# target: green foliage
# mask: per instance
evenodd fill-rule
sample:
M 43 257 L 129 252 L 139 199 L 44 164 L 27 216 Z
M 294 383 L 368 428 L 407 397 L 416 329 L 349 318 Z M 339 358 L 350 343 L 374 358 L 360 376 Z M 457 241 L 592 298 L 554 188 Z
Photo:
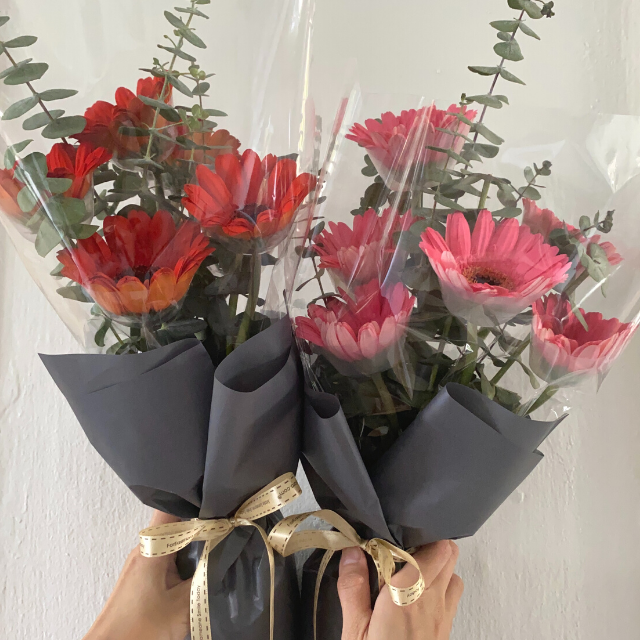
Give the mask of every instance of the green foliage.
M 43 101 L 55 101 L 68 98 L 77 95 L 78 91 L 77 90 L 59 89 L 53 89 L 51 90 L 46 90 L 38 94 L 38 97 Z
M 30 96 L 17 102 L 8 107 L 3 114 L 2 120 L 12 120 L 18 118 L 27 113 L 38 104 L 38 98 L 35 96 Z
M 9 71 L 4 79 L 4 83 L 7 85 L 13 86 L 35 81 L 43 77 L 49 67 L 47 63 L 28 63 Z
M 501 57 L 507 60 L 515 62 L 523 60 L 524 56 L 518 43 L 515 39 L 512 39 L 507 42 L 500 42 L 494 46 L 494 51 Z
M 52 118 L 55 119 L 59 118 L 64 115 L 65 111 L 61 109 L 54 110 L 50 110 L 48 114 L 44 112 L 39 113 L 28 118 L 23 123 L 23 129 L 27 131 L 36 130 L 45 126 L 50 123 Z
M 42 134 L 43 137 L 49 139 L 55 139 L 68 137 L 82 132 L 86 125 L 86 119 L 81 116 L 72 116 L 68 117 L 63 117 L 55 119 L 51 122 L 43 129 Z
M 5 42 L 1 43 L 3 47 L 7 49 L 16 48 L 21 48 L 30 46 L 36 42 L 37 42 L 38 38 L 34 36 L 21 36 Z

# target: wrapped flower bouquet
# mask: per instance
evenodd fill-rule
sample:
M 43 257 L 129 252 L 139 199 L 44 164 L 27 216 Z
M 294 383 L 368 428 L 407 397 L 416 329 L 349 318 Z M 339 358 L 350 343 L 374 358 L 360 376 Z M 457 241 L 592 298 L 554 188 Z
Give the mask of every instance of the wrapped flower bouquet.
M 508 84 L 525 84 L 511 70 L 523 57 L 524 39 L 537 39 L 533 21 L 553 17 L 553 3 L 508 0 L 516 15 L 491 23 L 498 36 L 495 65 L 470 67 L 471 72 L 487 78 L 489 92 L 481 95 L 463 94 L 459 102 L 448 107 L 417 98 L 412 100 L 356 93 L 342 103 L 322 180 L 322 200 L 296 230 L 296 248 L 289 259 L 292 276 L 289 300 L 308 382 L 302 460 L 319 504 L 342 515 L 364 540 L 379 539 L 408 550 L 434 541 L 472 536 L 544 458 L 538 449 L 586 388 L 597 387 L 632 338 L 638 323 L 637 291 L 628 275 L 638 269 L 638 252 L 631 242 L 636 225 L 633 199 L 614 192 L 596 193 L 601 175 L 594 176 L 594 148 L 605 148 L 610 169 L 626 154 L 626 143 L 595 117 L 555 118 L 549 125 L 545 140 L 523 139 L 521 119 L 511 144 L 494 131 L 493 114 L 502 112 L 510 100 L 498 91 Z M 317 608 L 317 638 L 340 638 L 341 618 L 336 589 L 337 562 L 327 562 L 334 548 L 328 545 L 329 555 L 314 554 L 306 564 L 303 588 L 309 622 Z M 543 194 L 548 203 L 562 202 L 555 211 L 542 205 Z M 540 149 L 550 149 L 550 158 L 532 155 Z M 318 580 L 325 576 L 321 590 L 314 595 Z M 305 548 L 302 537 L 291 547 Z
M 270 9 L 245 1 L 235 15 L 251 18 L 240 28 L 255 52 L 235 70 L 244 73 L 242 82 L 222 68 L 220 76 L 238 94 L 224 96 L 207 67 L 207 46 L 219 47 L 218 29 L 209 21 L 210 0 L 193 0 L 164 12 L 166 34 L 155 51 L 140 52 L 141 77 L 131 88 L 98 82 L 101 98 L 92 104 L 75 90 L 57 89 L 48 80 L 48 64 L 33 60 L 30 49 L 38 39 L 14 31 L 13 21 L 0 16 L 0 79 L 14 102 L 3 109 L 0 132 L 7 143 L 3 169 L 0 169 L 0 218 L 34 277 L 89 354 L 42 357 L 94 447 L 143 503 L 185 519 L 212 520 L 238 515 L 236 520 L 203 529 L 199 524 L 190 536 L 199 546 L 188 547 L 178 559 L 184 575 L 192 575 L 195 563 L 202 556 L 193 592 L 205 588 L 210 614 L 192 626 L 194 640 L 205 637 L 201 623 L 217 638 L 296 638 L 298 593 L 293 561 L 275 558 L 265 542 L 267 531 L 279 517 L 273 514 L 285 502 L 279 493 L 270 510 L 242 503 L 253 496 L 281 492 L 289 499 L 295 495 L 291 479 L 273 485 L 274 480 L 297 471 L 302 407 L 299 363 L 288 320 L 282 317 L 282 294 L 267 295 L 269 283 L 278 279 L 273 267 L 297 215 L 303 215 L 318 175 L 310 163 L 314 139 L 300 126 L 312 110 L 303 79 L 307 77 L 313 3 L 284 0 Z M 217 123 L 227 115 L 217 107 L 222 103 L 245 105 L 225 129 Z M 59 106 L 69 104 L 83 115 L 72 115 Z

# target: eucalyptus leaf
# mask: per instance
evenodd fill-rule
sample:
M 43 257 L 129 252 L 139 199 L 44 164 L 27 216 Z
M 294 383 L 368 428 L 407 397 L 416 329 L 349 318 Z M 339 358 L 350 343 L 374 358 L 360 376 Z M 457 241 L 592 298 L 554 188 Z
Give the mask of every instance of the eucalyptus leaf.
M 210 83 L 206 82 L 201 82 L 203 83 L 200 83 L 194 88 L 192 92 L 194 96 L 201 96 L 205 95 L 208 90 L 209 90 L 211 86 Z
M 434 200 L 439 204 L 450 209 L 464 213 L 466 209 L 456 202 L 441 195 L 438 193 L 434 196 Z
M 489 23 L 493 28 L 501 32 L 505 32 L 512 33 L 516 31 L 519 27 L 522 21 L 516 20 L 501 20 Z
M 81 116 L 71 116 L 57 119 L 46 126 L 42 132 L 42 137 L 49 139 L 56 139 L 70 136 L 83 132 L 86 126 L 86 119 Z
M 513 9 L 519 10 L 523 10 L 524 8 L 524 1 L 526 0 L 508 0 L 508 6 Z
M 35 246 L 37 252 L 39 256 L 44 257 L 48 255 L 53 249 L 59 245 L 62 239 L 58 231 L 51 221 L 47 218 L 44 218 L 41 223 L 36 237 Z
M 48 171 L 46 156 L 39 152 L 34 152 L 22 159 L 15 170 L 17 178 L 26 184 L 32 184 L 37 187 L 41 187 L 46 179 Z
M 71 238 L 78 239 L 86 239 L 94 235 L 101 227 L 95 225 L 81 224 L 77 224 L 70 227 L 69 226 L 68 233 Z
M 74 96 L 78 94 L 78 90 L 62 89 L 50 89 L 42 92 L 38 94 L 39 98 L 44 101 L 54 101 L 68 98 Z
M 504 42 L 508 42 L 512 40 L 513 35 L 507 32 L 499 32 L 497 35 L 500 40 Z
M 164 15 L 168 22 L 174 27 L 179 30 L 185 29 L 186 27 L 185 23 L 177 16 L 173 14 L 169 11 L 164 11 Z
M 2 43 L 3 47 L 8 49 L 11 48 L 16 48 L 27 47 L 32 45 L 37 42 L 38 38 L 34 36 L 21 36 Z
M 0 16 L 0 28 L 10 20 L 10 17 L 8 16 Z
M 58 196 L 49 201 L 47 208 L 50 218 L 56 225 L 68 227 L 81 223 L 87 216 L 86 208 L 84 200 L 73 198 L 69 198 Z
M 520 29 L 524 34 L 534 38 L 538 40 L 541 40 L 540 36 L 533 31 L 526 23 L 522 23 L 520 27 Z
M 63 178 L 47 178 L 46 182 L 48 189 L 52 194 L 56 195 L 64 193 L 72 187 L 73 183 L 73 179 Z
M 500 68 L 496 66 L 491 67 L 483 66 L 469 66 L 468 69 L 474 73 L 478 74 L 482 76 L 491 76 L 495 75 L 500 72 Z
M 158 47 L 182 59 L 186 60 L 190 62 L 197 62 L 195 57 L 180 49 L 174 47 L 170 47 L 161 45 L 158 45 Z
M 89 296 L 87 296 L 83 288 L 77 284 L 70 285 L 58 289 L 57 293 L 64 298 L 81 302 L 94 302 Z
M 473 102 L 486 106 L 498 109 L 501 109 L 503 106 L 503 102 L 494 96 L 490 95 L 475 95 L 473 96 L 467 96 L 467 100 Z
M 0 74 L 0 79 L 3 79 L 32 62 L 31 57 L 18 63 L 14 66 L 10 66 L 2 71 Z
M 499 147 L 493 145 L 487 144 L 476 143 L 465 145 L 464 150 L 467 151 L 472 151 L 476 153 L 485 158 L 493 158 L 497 156 L 499 152 Z
M 56 119 L 64 115 L 65 111 L 61 109 L 57 110 L 50 110 L 49 114 L 42 112 L 30 117 L 24 121 L 22 125 L 24 130 L 29 131 L 41 128 L 45 126 L 51 122 L 51 118 Z
M 523 9 L 524 9 L 529 17 L 533 19 L 541 19 L 544 15 L 540 7 L 532 0 L 522 0 Z
M 167 78 L 170 84 L 176 89 L 180 92 L 189 97 L 193 97 L 193 94 L 189 87 L 184 84 L 180 79 L 170 74 Z
M 170 122 L 176 123 L 183 121 L 178 111 L 163 101 L 158 100 L 142 96 L 138 96 L 143 103 L 158 110 L 163 117 Z
M 195 8 L 187 8 L 175 7 L 174 9 L 178 12 L 185 13 L 201 17 L 207 19 L 210 17 L 201 11 Z
M 520 191 L 520 195 L 524 198 L 536 201 L 541 199 L 541 195 L 539 191 L 535 188 L 531 186 L 528 186 Z
M 214 109 L 205 109 L 205 113 L 206 113 L 208 117 L 227 117 L 228 114 L 222 111 Z
M 207 5 L 211 3 L 211 0 L 194 0 L 194 3 L 197 5 Z
M 38 200 L 29 187 L 24 187 L 18 194 L 17 199 L 17 203 L 21 210 L 25 213 L 29 213 L 37 206 Z
M 517 62 L 525 59 L 518 43 L 515 39 L 508 42 L 500 42 L 493 47 L 496 54 L 505 59 L 510 61 Z
M 12 168 L 15 164 L 17 159 L 17 155 L 25 149 L 33 140 L 29 139 L 16 144 L 8 148 L 5 153 L 4 160 L 4 166 L 8 169 Z
M 38 100 L 36 96 L 29 96 L 9 106 L 4 112 L 2 116 L 2 120 L 12 120 L 20 117 L 27 113 L 38 104 Z
M 504 142 L 504 139 L 499 136 L 491 131 L 488 127 L 482 123 L 478 123 L 474 125 L 473 130 L 481 135 L 486 139 L 493 144 L 500 145 Z
M 500 71 L 500 74 L 502 78 L 510 82 L 519 84 L 526 85 L 526 83 L 516 76 L 503 67 Z
M 526 181 L 530 184 L 534 182 L 535 180 L 535 175 L 534 171 L 531 167 L 527 166 L 524 170 L 524 174 Z
M 182 29 L 179 34 L 186 40 L 195 46 L 202 49 L 206 49 L 207 47 L 203 40 L 194 32 L 190 30 L 186 29 Z
M 109 318 L 105 318 L 101 326 L 96 333 L 94 337 L 94 341 L 97 346 L 101 348 L 105 346 L 105 339 L 107 333 L 111 327 L 111 321 Z
M 49 65 L 45 63 L 30 63 L 18 68 L 14 68 L 4 79 L 4 83 L 7 85 L 12 86 L 23 84 L 40 79 L 47 72 Z
M 591 221 L 589 217 L 585 215 L 584 215 L 580 217 L 579 223 L 579 227 L 582 232 L 585 232 L 591 225 Z
M 515 207 L 504 207 L 506 208 L 493 212 L 493 216 L 497 217 L 506 218 L 513 218 L 517 217 L 522 213 L 522 209 Z

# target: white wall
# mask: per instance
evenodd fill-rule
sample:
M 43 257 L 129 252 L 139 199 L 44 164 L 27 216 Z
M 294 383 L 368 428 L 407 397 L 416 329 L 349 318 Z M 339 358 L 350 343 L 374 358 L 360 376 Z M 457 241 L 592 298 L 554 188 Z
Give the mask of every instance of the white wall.
M 637 392 L 640 341 L 635 342 L 606 382 L 597 400 L 589 398 L 544 446 L 547 459 L 474 540 L 463 541 L 460 571 L 468 586 L 454 635 L 457 640 L 635 640 L 640 626 L 640 552 L 636 541 L 640 530 L 640 396 Z M 0 629 L 6 638 L 82 638 L 112 587 L 126 553 L 136 544 L 136 535 L 148 516 L 86 442 L 74 418 L 38 360 L 37 352 L 73 352 L 77 347 L 24 270 L 4 233 L 0 231 L 0 567 Z M 482 92 L 487 80 L 465 73 L 466 64 L 491 64 L 492 31 L 486 23 L 511 15 L 503 0 L 396 0 L 321 0 L 317 18 L 316 79 L 328 102 L 346 57 L 360 55 L 364 85 L 387 92 L 418 93 L 455 101 L 461 92 Z M 640 91 L 636 73 L 640 50 L 634 37 L 640 26 L 640 8 L 629 0 L 558 0 L 558 17 L 536 25 L 545 42 L 526 41 L 527 60 L 518 67 L 529 87 L 506 86 L 513 102 L 640 114 Z M 129 54 L 117 54 L 119 37 L 132 47 L 136 33 L 147 42 L 154 42 L 157 20 L 141 25 L 145 5 L 151 13 L 174 3 L 155 0 L 96 0 L 73 3 L 68 0 L 0 0 L 0 14 L 18 4 L 22 26 L 50 41 L 63 79 L 72 76 L 75 67 L 98 78 L 117 78 Z M 57 16 L 74 14 L 73 33 L 45 33 Z M 92 62 L 73 52 L 95 42 L 103 53 Z M 98 37 L 97 15 L 114 29 L 110 40 Z M 134 4 L 136 24 L 128 28 L 125 8 Z M 224 1 L 221 20 L 231 18 L 230 3 Z M 90 23 L 88 39 L 77 32 Z M 9 103 L 0 93 L 0 107 Z M 129 85 L 136 74 L 129 68 Z M 224 56 L 215 65 L 224 69 Z

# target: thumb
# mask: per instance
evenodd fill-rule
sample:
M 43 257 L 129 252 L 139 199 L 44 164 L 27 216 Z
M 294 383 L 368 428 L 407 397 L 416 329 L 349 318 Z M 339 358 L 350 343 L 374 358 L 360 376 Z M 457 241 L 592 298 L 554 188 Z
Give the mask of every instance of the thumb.
M 371 599 L 369 583 L 369 573 L 365 553 L 360 549 L 355 547 L 343 550 L 340 566 L 338 585 L 338 591 L 342 608 L 343 618 L 343 631 L 342 640 L 364 640 L 372 614 Z

